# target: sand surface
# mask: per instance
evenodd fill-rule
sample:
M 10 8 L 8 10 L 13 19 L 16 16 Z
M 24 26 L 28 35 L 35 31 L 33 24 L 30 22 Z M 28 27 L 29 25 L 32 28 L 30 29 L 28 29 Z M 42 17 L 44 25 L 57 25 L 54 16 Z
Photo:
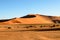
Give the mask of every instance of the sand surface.
M 20 24 L 18 23 L 22 24 L 49 24 L 54 23 L 51 18 L 47 17 L 49 16 L 44 16 L 37 14 L 39 15 L 35 14 L 34 16 L 36 17 L 28 18 L 12 18 L 11 20 L 3 22 L 0 21 L 0 24 Z M 30 14 L 30 16 L 31 16 L 31 15 Z M 29 16 L 28 15 L 28 17 L 29 17 Z M 29 22 L 30 23 L 28 23 L 28 22 Z
M 12 32 L 11 31 L 9 32 L 9 31 L 8 32 L 1 32 L 1 30 L 5 30 L 5 28 L 4 28 L 5 26 L 1 26 L 2 29 L 0 30 L 0 40 L 60 40 L 60 31 L 14 31 L 14 32 Z M 52 16 L 50 17 L 50 16 L 39 15 L 39 14 L 38 15 L 35 15 L 35 17 L 32 17 L 32 18 L 13 18 L 14 19 L 8 20 L 7 18 L 6 20 L 0 20 L 0 25 L 7 25 L 7 24 L 10 24 L 11 25 L 11 24 L 50 24 L 55 22 L 52 21 L 52 19 L 54 20 L 59 19 L 60 20 L 60 17 L 57 18 L 56 17 L 51 18 Z M 57 21 L 58 24 L 60 21 Z M 17 26 L 14 26 L 14 27 L 12 26 L 11 27 L 13 27 L 13 28 Z M 3 21 L 2 23 L 1 21 Z M 10 26 L 7 26 L 10 27 Z M 31 16 L 31 15 L 30 15 Z M 29 17 L 29 16 L 28 17 Z M 7 28 L 7 27 L 6 27 Z M 22 28 L 21 29 L 22 29 Z M 7 29 L 6 29 L 7 30 Z M 17 29 L 16 29 L 17 30 Z
M 17 31 L 19 32 L 15 31 L 17 32 L 0 32 L 0 40 L 60 40 L 60 31 Z

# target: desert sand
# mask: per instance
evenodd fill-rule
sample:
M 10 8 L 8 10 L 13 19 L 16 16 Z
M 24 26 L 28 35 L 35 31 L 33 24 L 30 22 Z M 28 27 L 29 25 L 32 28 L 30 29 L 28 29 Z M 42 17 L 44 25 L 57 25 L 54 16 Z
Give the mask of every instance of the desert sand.
M 56 20 L 59 24 L 60 23 L 59 19 L 60 21 L 60 15 L 59 17 L 57 16 L 49 16 L 37 14 L 28 14 L 30 15 L 26 15 L 22 17 L 16 18 L 7 19 L 3 20 L 0 20 L 0 24 L 47 24 L 56 23 Z
M 1 22 L 0 24 L 44 24 L 49 23 L 49 24 L 54 23 L 51 18 L 50 18 L 47 16 L 36 14 L 31 14 L 33 15 L 29 14 L 31 15 L 27 15 L 23 17 L 17 18 L 12 18 L 11 20 L 5 19 L 9 21 L 2 20 L 4 21 L 2 23 L 0 19 L 0 23 Z
M 60 31 L 20 31 L 18 32 L 0 32 L 0 40 L 60 40 Z
M 13 25 L 13 24 L 54 24 L 55 23 L 56 24 L 56 21 L 57 23 L 60 23 L 59 19 L 60 20 L 60 17 L 56 17 L 56 16 L 45 16 L 45 15 L 39 15 L 39 14 L 30 14 L 19 18 L 5 19 L 5 20 L 0 20 L 0 40 L 60 40 L 60 31 L 12 31 L 12 28 L 15 28 L 15 30 L 18 30 L 16 29 L 18 26 L 16 26 L 14 25 L 14 27 L 10 25 Z M 7 27 L 11 27 L 11 29 L 8 29 Z M 1 30 L 7 30 L 7 31 L 1 31 Z M 8 25 L 8 26 L 4 26 L 4 25 Z M 9 30 L 11 30 L 10 32 Z M 34 27 L 33 28 L 34 29 Z M 20 26 L 19 26 L 20 27 Z M 30 27 L 29 28 L 30 28 Z M 39 28 L 39 27 L 38 28 Z M 21 28 L 22 29 L 22 28 Z

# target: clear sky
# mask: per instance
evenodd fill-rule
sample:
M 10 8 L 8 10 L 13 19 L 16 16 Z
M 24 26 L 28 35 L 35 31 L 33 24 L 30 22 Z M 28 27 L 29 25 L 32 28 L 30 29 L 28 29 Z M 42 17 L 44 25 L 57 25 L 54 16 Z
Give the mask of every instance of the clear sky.
M 0 0 L 0 19 L 9 18 L 20 17 L 31 13 L 36 14 L 37 13 L 45 15 L 49 15 L 60 16 L 60 0 Z

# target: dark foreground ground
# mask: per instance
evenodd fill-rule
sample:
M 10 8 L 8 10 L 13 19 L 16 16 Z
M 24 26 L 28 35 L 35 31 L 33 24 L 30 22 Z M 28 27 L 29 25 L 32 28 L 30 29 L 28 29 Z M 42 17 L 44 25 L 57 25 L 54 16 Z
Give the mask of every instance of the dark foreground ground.
M 6 32 L 0 32 L 0 40 L 60 40 L 60 31 L 19 31 L 11 32 L 13 31 L 9 32 L 10 31 Z

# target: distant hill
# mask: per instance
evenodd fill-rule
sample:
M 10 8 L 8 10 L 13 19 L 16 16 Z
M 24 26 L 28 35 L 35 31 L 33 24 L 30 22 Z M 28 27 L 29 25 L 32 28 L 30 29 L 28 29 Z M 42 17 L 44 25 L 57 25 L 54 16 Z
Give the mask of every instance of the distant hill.
M 60 23 L 60 17 L 56 16 L 49 16 L 36 14 L 28 14 L 30 15 L 26 15 L 22 17 L 18 18 L 14 18 L 10 19 L 0 20 L 0 24 L 47 24 L 56 23 Z

